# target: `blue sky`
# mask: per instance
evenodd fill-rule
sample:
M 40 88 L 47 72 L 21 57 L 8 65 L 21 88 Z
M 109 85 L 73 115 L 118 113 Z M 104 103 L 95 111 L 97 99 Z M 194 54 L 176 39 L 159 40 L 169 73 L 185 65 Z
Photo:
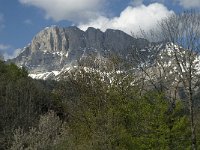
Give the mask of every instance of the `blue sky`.
M 75 25 L 79 27 L 83 30 L 86 30 L 88 26 L 99 28 L 103 31 L 108 28 L 119 29 L 129 34 L 132 32 L 137 33 L 140 27 L 147 31 L 155 26 L 156 21 L 161 19 L 173 13 L 177 13 L 187 9 L 200 9 L 200 0 L 0 0 L 0 53 L 3 53 L 6 58 L 13 57 L 18 51 L 15 50 L 18 48 L 22 48 L 31 42 L 32 38 L 41 30 L 47 26 L 56 25 L 65 27 L 66 26 Z

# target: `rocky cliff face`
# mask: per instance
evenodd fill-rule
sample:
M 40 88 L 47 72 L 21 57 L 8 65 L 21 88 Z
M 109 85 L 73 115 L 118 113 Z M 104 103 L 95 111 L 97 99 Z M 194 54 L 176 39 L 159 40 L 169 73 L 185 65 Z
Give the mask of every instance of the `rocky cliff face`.
M 121 31 L 117 30 L 113 30 L 109 29 L 103 32 L 98 29 L 92 28 L 93 27 L 88 28 L 85 32 L 76 27 L 70 27 L 64 28 L 54 26 L 48 27 L 43 30 L 37 34 L 29 45 L 22 49 L 20 54 L 15 58 L 10 61 L 15 63 L 19 66 L 23 66 L 27 68 L 30 73 L 41 73 L 55 71 L 60 71 L 64 67 L 72 65 L 82 58 L 94 53 L 103 56 L 101 57 L 106 57 L 110 54 L 114 53 L 127 59 L 128 59 L 129 55 L 135 54 L 137 49 L 139 53 L 145 53 L 146 56 L 149 51 L 143 50 L 148 47 L 150 43 L 144 39 L 136 39 L 129 35 Z

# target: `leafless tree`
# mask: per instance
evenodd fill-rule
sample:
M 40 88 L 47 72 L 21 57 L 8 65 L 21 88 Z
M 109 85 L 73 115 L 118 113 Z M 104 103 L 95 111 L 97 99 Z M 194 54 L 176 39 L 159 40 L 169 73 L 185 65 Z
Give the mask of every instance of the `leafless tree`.
M 195 118 L 194 97 L 198 88 L 199 78 L 199 74 L 200 58 L 199 51 L 200 53 L 200 13 L 192 10 L 179 14 L 173 14 L 159 22 L 155 30 L 150 31 L 152 32 L 146 33 L 141 30 L 141 35 L 145 38 L 151 39 L 148 41 L 161 41 L 165 45 L 164 49 L 159 47 L 154 47 L 155 54 L 154 63 L 152 64 L 145 64 L 146 60 L 141 60 L 140 56 L 134 56 L 134 60 L 135 60 L 141 63 L 142 61 L 142 66 L 139 66 L 141 72 L 140 73 L 141 80 L 143 84 L 145 79 L 145 84 L 149 83 L 148 87 L 152 87 L 159 92 L 165 92 L 170 100 L 174 105 L 178 94 L 178 88 L 182 86 L 186 95 L 186 99 L 190 116 L 191 139 L 192 149 L 195 150 L 197 149 L 196 137 L 195 128 Z M 171 64 L 173 68 L 170 68 L 170 64 Z M 173 77 L 175 78 L 172 84 Z M 161 58 L 164 57 L 164 59 Z
M 159 36 L 160 34 L 162 40 L 168 42 L 172 51 L 171 55 L 174 59 L 177 67 L 178 73 L 179 78 L 182 83 L 187 97 L 189 113 L 190 113 L 190 121 L 191 135 L 192 149 L 195 150 L 197 149 L 195 129 L 194 108 L 194 97 L 196 89 L 197 89 L 198 77 L 197 63 L 199 63 L 198 56 L 198 55 L 200 48 L 200 14 L 197 12 L 193 11 L 190 11 L 179 14 L 174 14 L 163 20 L 159 23 L 160 31 Z

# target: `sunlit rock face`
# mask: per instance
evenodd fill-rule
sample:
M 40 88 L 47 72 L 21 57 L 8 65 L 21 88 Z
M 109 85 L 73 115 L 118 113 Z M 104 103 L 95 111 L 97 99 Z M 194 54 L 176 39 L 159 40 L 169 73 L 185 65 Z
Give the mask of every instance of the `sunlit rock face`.
M 76 65 L 77 62 L 83 58 L 87 57 L 89 55 L 95 55 L 99 57 L 107 58 L 113 54 L 117 55 L 127 60 L 132 57 L 136 54 L 141 54 L 142 57 L 146 57 L 151 53 L 147 50 L 150 44 L 147 40 L 141 38 L 137 39 L 119 30 L 115 30 L 109 29 L 104 32 L 94 28 L 90 27 L 85 31 L 83 31 L 76 27 L 70 27 L 62 28 L 64 27 L 50 26 L 52 27 L 47 27 L 38 33 L 29 44 L 22 49 L 20 54 L 15 58 L 9 61 L 13 62 L 19 66 L 23 66 L 28 70 L 30 74 L 42 74 L 46 72 L 61 71 L 65 68 Z

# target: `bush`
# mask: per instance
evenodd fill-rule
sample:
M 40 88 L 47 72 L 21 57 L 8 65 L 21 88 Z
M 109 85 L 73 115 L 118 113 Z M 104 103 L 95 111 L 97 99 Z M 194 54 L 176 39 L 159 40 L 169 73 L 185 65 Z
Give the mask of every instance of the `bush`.
M 51 149 L 55 149 L 56 145 L 61 142 L 63 138 L 64 128 L 64 127 L 61 120 L 59 118 L 53 111 L 51 111 L 46 114 L 41 116 L 39 122 L 39 124 L 37 128 L 32 128 L 28 131 L 30 132 L 24 132 L 23 129 L 17 129 L 14 134 L 14 141 L 12 145 L 11 150 L 18 150 L 25 149 L 29 150 L 42 149 L 47 149 L 47 150 Z

